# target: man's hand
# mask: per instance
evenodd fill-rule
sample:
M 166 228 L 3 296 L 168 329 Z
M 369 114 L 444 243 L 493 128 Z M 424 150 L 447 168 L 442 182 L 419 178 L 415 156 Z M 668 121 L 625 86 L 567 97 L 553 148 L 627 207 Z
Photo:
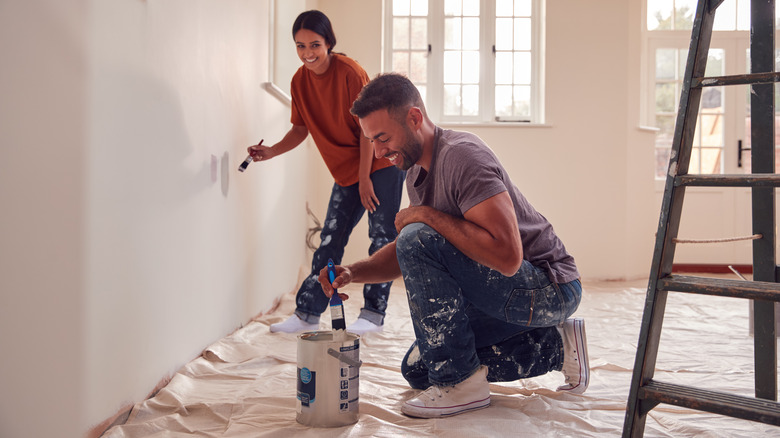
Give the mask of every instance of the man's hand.
M 336 277 L 331 285 L 328 274 L 327 266 L 320 271 L 318 279 L 325 294 L 329 299 L 332 296 L 334 289 L 338 289 L 349 284 L 352 280 L 352 273 L 348 268 L 338 265 L 335 266 L 336 273 Z M 342 300 L 347 300 L 349 296 L 343 293 L 337 293 Z
M 430 215 L 428 215 L 433 209 L 427 206 L 414 206 L 401 209 L 396 215 L 394 224 L 398 233 L 408 224 L 418 222 L 424 223 L 431 225 L 426 219 Z

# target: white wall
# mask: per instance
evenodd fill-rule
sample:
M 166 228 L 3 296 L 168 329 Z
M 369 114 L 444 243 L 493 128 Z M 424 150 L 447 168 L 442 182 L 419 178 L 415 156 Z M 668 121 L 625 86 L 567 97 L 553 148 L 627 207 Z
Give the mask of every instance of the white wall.
M 284 135 L 290 110 L 260 87 L 268 78 L 269 2 L 248 0 L 86 0 L 64 4 L 55 0 L 20 2 L 0 2 L 0 96 L 0 134 L 4 157 L 0 174 L 3 217 L 0 250 L 0 337 L 5 355 L 0 376 L 0 436 L 79 436 L 126 404 L 142 400 L 159 381 L 199 354 L 203 348 L 270 307 L 277 296 L 297 289 L 300 266 L 309 264 L 304 249 L 308 145 L 266 164 L 252 164 L 244 175 L 235 170 L 245 157 L 247 145 Z
M 479 135 L 495 150 L 519 187 L 540 212 L 550 220 L 579 265 L 583 277 L 591 279 L 642 278 L 649 272 L 658 208 L 653 196 L 653 133 L 639 128 L 639 99 L 641 4 L 622 0 L 599 0 L 592 2 L 547 1 L 546 62 L 546 127 L 468 127 L 447 124 L 447 128 L 469 130 Z M 381 0 L 319 0 L 316 5 L 332 19 L 340 50 L 359 61 L 372 77 L 381 69 L 382 5 Z M 346 262 L 364 257 L 368 246 L 364 220 L 355 232 L 345 255 Z M 327 195 L 323 192 L 311 198 L 327 200 Z

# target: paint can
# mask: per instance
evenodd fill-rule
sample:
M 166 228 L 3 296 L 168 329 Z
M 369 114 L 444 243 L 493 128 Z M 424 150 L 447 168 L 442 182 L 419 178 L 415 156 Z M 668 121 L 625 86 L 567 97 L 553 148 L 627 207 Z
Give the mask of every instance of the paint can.
M 359 407 L 359 368 L 361 364 L 359 357 L 359 335 L 338 331 L 305 332 L 298 336 L 297 351 L 297 382 L 296 419 L 298 423 L 313 427 L 338 427 L 353 424 L 358 421 Z

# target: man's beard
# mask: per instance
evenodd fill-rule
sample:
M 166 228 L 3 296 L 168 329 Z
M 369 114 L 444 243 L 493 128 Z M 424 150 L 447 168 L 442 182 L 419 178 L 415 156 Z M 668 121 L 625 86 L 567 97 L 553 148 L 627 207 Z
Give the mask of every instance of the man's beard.
M 408 127 L 405 127 L 405 136 L 406 136 L 404 145 L 401 150 L 398 151 L 402 158 L 402 162 L 399 168 L 405 171 L 412 167 L 422 157 L 422 143 L 414 139 L 414 137 L 411 131 Z

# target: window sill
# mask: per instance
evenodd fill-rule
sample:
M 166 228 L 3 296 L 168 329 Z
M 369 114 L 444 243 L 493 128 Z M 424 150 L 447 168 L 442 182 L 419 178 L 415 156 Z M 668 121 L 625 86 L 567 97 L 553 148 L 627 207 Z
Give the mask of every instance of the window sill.
M 289 95 L 282 89 L 271 82 L 264 82 L 263 85 L 267 92 L 277 98 L 281 102 L 289 106 L 291 105 L 291 96 Z
M 439 126 L 446 128 L 456 128 L 460 129 L 467 128 L 552 128 L 553 125 L 545 123 L 514 122 L 513 122 L 441 122 L 436 124 Z

